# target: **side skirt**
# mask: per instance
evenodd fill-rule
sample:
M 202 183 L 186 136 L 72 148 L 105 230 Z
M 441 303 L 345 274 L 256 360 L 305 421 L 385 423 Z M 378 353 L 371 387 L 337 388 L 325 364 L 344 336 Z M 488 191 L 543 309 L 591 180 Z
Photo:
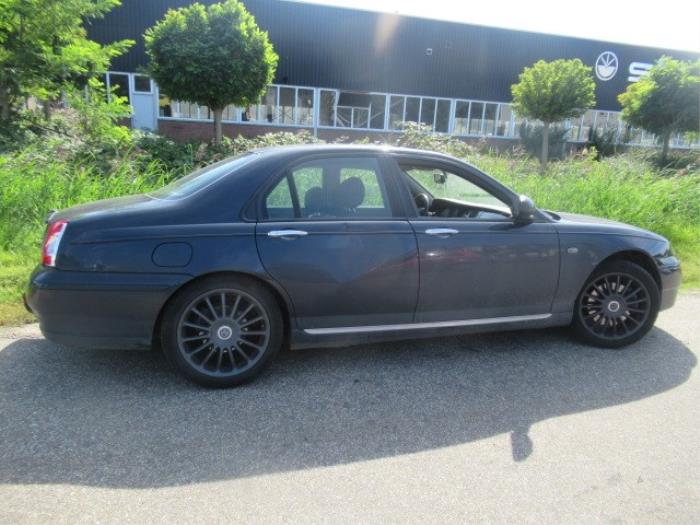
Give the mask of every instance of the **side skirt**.
M 439 337 L 499 331 L 541 328 L 570 325 L 573 313 L 552 313 L 533 315 L 423 323 L 327 328 L 316 328 L 292 331 L 290 345 L 292 349 L 348 346 L 376 342 L 393 341 L 409 339 Z

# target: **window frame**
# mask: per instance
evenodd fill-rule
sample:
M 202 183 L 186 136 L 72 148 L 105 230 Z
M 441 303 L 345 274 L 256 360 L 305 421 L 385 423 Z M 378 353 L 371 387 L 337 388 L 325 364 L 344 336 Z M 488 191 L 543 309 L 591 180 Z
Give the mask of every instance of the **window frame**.
M 154 84 L 153 80 L 150 76 L 142 74 L 136 73 L 132 76 L 133 80 L 133 90 L 132 90 L 134 94 L 139 94 L 146 95 L 153 94 L 154 90 L 153 89 L 153 84 Z M 148 80 L 148 90 L 142 90 L 137 88 L 137 79 L 142 79 L 140 78 L 144 78 Z
M 393 167 L 386 155 L 367 152 L 337 152 L 303 156 L 286 166 L 273 176 L 261 187 L 253 198 L 255 217 L 250 219 L 261 223 L 314 222 L 332 222 L 405 220 L 407 215 L 404 202 L 401 197 Z M 378 169 L 377 174 L 379 184 L 383 185 L 384 190 L 390 215 L 385 217 L 330 217 L 319 219 L 313 219 L 306 217 L 301 217 L 301 205 L 293 174 L 295 169 L 311 162 L 317 161 L 343 159 L 369 159 L 375 161 Z M 281 219 L 268 218 L 266 211 L 266 200 L 268 196 L 284 178 L 288 178 L 292 201 L 294 206 L 294 218 Z M 244 209 L 250 209 L 247 205 Z
M 505 216 L 501 219 L 489 220 L 480 220 L 464 218 L 431 217 L 420 215 L 413 199 L 406 176 L 411 176 L 404 173 L 401 165 L 409 165 L 416 168 L 423 167 L 429 169 L 437 169 L 445 171 L 462 178 L 497 198 L 509 207 L 507 203 L 512 202 L 518 197 L 516 193 L 471 165 L 460 163 L 456 161 L 452 162 L 445 159 L 427 158 L 398 153 L 393 155 L 394 169 L 400 181 L 402 200 L 408 212 L 407 216 L 412 219 L 432 221 L 449 221 L 454 220 L 468 222 L 496 222 L 500 223 L 505 222 L 512 223 L 513 219 Z M 534 222 L 541 222 L 539 214 Z

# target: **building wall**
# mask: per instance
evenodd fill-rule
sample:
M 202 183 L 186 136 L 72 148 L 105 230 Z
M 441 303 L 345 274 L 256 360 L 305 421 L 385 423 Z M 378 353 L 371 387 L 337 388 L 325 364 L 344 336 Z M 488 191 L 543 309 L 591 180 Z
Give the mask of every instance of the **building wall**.
M 631 66 L 651 63 L 664 54 L 683 59 L 697 59 L 698 54 L 509 30 L 278 0 L 243 0 L 260 26 L 267 31 L 280 57 L 275 83 L 349 90 L 382 92 L 440 97 L 501 101 L 511 101 L 510 88 L 523 68 L 541 59 L 578 58 L 593 67 L 604 52 L 615 53 L 617 67 L 614 75 L 607 80 L 596 79 L 597 109 L 618 110 L 617 95 L 624 91 L 629 82 Z M 142 33 L 164 15 L 167 8 L 188 5 L 192 0 L 123 0 L 122 5 L 111 12 L 104 19 L 93 22 L 89 29 L 90 36 L 103 43 L 130 37 L 137 43 L 126 55 L 115 60 L 111 70 L 134 72 L 146 64 Z M 603 23 L 624 23 L 604 19 Z M 206 5 L 214 0 L 202 0 Z

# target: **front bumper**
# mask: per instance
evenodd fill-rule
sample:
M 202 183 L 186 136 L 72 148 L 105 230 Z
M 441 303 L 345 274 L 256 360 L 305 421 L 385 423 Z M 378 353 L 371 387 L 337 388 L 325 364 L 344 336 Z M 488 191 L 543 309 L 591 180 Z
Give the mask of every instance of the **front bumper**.
M 163 306 L 172 293 L 191 277 L 181 274 L 144 274 L 66 271 L 39 266 L 32 273 L 25 297 L 25 304 L 39 319 L 41 331 L 47 339 L 66 345 L 96 348 L 149 348 L 152 343 L 156 320 Z
M 657 258 L 657 264 L 661 281 L 660 300 L 660 310 L 664 310 L 672 307 L 675 303 L 680 286 L 681 280 L 681 268 L 679 260 L 674 255 L 665 257 Z

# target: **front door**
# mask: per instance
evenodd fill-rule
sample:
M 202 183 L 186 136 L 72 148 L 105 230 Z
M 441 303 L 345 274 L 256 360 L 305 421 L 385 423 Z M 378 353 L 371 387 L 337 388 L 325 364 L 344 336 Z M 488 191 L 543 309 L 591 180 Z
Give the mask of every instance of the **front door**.
M 324 157 L 308 161 L 291 168 L 263 198 L 260 213 L 263 219 L 257 224 L 256 236 L 259 253 L 266 271 L 284 287 L 292 301 L 299 328 L 335 328 L 408 323 L 412 322 L 418 295 L 418 267 L 416 239 L 410 224 L 397 210 L 396 182 L 380 168 L 385 159 L 379 157 L 349 155 L 342 157 Z
M 559 250 L 558 235 L 550 222 L 537 222 L 518 224 L 506 216 L 508 205 L 478 184 L 478 176 L 452 168 L 452 172 L 443 167 L 413 166 L 403 163 L 401 172 L 425 189 L 432 209 L 423 209 L 410 222 L 415 231 L 419 248 L 420 268 L 420 290 L 415 322 L 429 322 L 528 316 L 543 316 L 549 314 L 558 283 L 559 267 Z M 417 198 L 419 204 L 426 201 L 425 195 Z M 462 206 L 461 203 L 472 203 L 474 207 Z
M 157 125 L 157 115 L 158 109 L 157 102 L 158 98 L 155 90 L 153 81 L 148 76 L 136 74 L 131 76 L 132 83 L 130 97 L 133 112 L 132 117 L 132 128 L 138 130 L 145 130 L 152 131 L 156 129 Z

